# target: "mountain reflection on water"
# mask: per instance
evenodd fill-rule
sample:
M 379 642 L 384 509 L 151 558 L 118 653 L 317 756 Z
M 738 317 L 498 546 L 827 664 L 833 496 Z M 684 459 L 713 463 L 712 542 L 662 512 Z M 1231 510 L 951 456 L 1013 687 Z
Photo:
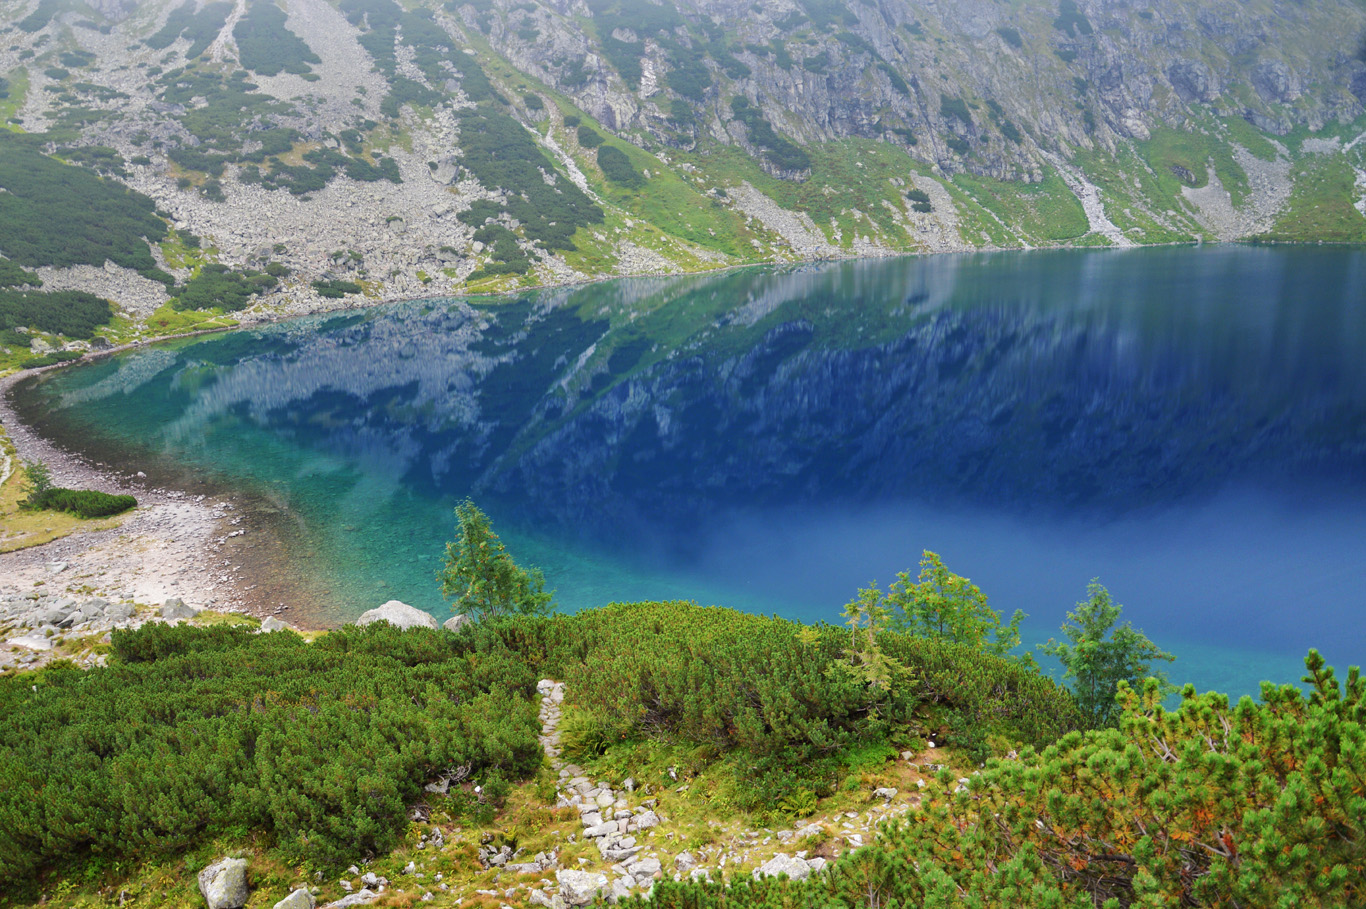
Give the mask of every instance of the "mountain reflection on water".
M 399 553 L 428 584 L 449 525 L 449 505 L 468 493 L 564 569 L 561 594 L 575 547 L 608 551 L 630 571 L 702 573 L 721 595 L 741 579 L 727 576 L 719 529 L 779 535 L 830 521 L 895 563 L 832 570 L 843 590 L 820 616 L 832 620 L 856 585 L 914 564 L 920 548 L 943 548 L 936 539 L 909 539 L 897 515 L 955 516 L 949 538 L 976 521 L 978 551 L 999 553 L 991 565 L 958 569 L 980 581 L 1025 547 L 1014 535 L 1114 541 L 1140 524 L 1209 525 L 1208 533 L 1243 532 L 1249 520 L 1294 549 L 1277 506 L 1248 506 L 1246 495 L 1292 501 L 1291 516 L 1329 507 L 1336 533 L 1366 530 L 1358 500 L 1366 475 L 1366 254 L 1355 250 L 1184 249 L 952 256 L 738 271 L 692 278 L 630 280 L 529 294 L 517 301 L 426 301 L 301 320 L 145 351 L 43 378 L 21 392 L 19 404 L 58 437 L 79 437 L 107 458 L 110 446 L 133 446 L 273 489 L 326 539 L 328 524 L 351 527 L 352 542 L 321 541 L 334 558 L 363 546 Z M 762 557 L 749 570 L 782 579 L 812 559 L 807 548 Z M 1069 593 L 1042 618 L 1045 635 L 1083 591 L 1087 575 L 1065 579 Z M 1229 571 L 1258 547 L 1225 551 Z M 1229 495 L 1255 516 L 1219 511 Z

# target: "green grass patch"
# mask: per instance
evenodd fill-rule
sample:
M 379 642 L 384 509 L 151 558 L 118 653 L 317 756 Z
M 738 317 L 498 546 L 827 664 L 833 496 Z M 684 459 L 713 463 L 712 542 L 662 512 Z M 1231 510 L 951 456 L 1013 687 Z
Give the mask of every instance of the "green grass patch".
M 8 122 L 17 117 L 24 104 L 29 88 L 29 78 L 27 69 L 23 67 L 18 67 L 5 75 L 4 79 L 6 83 L 3 96 L 0 96 L 0 127 L 13 131 L 17 129 L 16 125 Z
M 953 182 L 973 195 L 977 202 L 992 211 L 1005 222 L 1035 241 L 1054 243 L 1081 238 L 1089 231 L 1089 223 L 1080 202 L 1056 172 L 1050 172 L 1044 180 L 1035 184 L 1008 182 L 967 174 L 955 175 Z
M 1356 175 L 1349 161 L 1342 155 L 1311 156 L 1300 160 L 1292 171 L 1294 188 L 1284 210 L 1272 228 L 1261 239 L 1288 242 L 1314 242 L 1357 243 L 1366 242 L 1366 217 L 1352 205 L 1360 198 L 1360 191 L 1355 184 Z
M 1158 128 L 1153 131 L 1150 140 L 1136 143 L 1141 154 L 1155 172 L 1160 191 L 1168 198 L 1180 197 L 1182 186 L 1197 188 L 1206 186 L 1209 181 L 1209 162 L 1213 162 L 1214 171 L 1235 206 L 1241 206 L 1249 190 L 1247 175 L 1234 159 L 1228 145 L 1219 139 L 1202 132 L 1183 132 L 1168 128 Z
M 1265 134 L 1242 117 L 1230 117 L 1221 121 L 1227 129 L 1228 138 L 1244 148 L 1255 157 L 1264 161 L 1275 161 L 1279 152 Z
M 178 311 L 169 303 L 159 308 L 147 317 L 146 328 L 153 336 L 169 335 L 226 328 L 239 324 L 236 320 L 224 317 L 220 311 Z
M 1079 152 L 1074 159 L 1090 180 L 1100 190 L 1108 218 L 1130 238 L 1139 243 L 1173 243 L 1188 242 L 1197 238 L 1212 239 L 1211 235 L 1192 218 L 1180 199 L 1173 200 L 1157 177 L 1148 170 L 1136 151 L 1130 145 L 1121 145 L 1114 157 L 1099 150 Z
M 902 150 L 875 140 L 853 138 L 807 146 L 811 162 L 811 177 L 799 183 L 779 180 L 766 174 L 743 150 L 732 146 L 713 145 L 685 157 L 723 186 L 746 181 L 787 209 L 807 213 L 832 243 L 838 230 L 840 246 L 851 249 L 856 235 L 878 234 L 893 247 L 916 247 L 884 203 L 890 203 L 899 211 L 905 208 L 900 189 L 890 181 L 924 168 Z
M 1330 121 L 1320 131 L 1312 132 L 1305 126 L 1299 126 L 1278 140 L 1296 154 L 1301 152 L 1303 142 L 1307 139 L 1341 139 L 1349 141 L 1366 131 L 1366 113 L 1347 124 L 1336 121 Z

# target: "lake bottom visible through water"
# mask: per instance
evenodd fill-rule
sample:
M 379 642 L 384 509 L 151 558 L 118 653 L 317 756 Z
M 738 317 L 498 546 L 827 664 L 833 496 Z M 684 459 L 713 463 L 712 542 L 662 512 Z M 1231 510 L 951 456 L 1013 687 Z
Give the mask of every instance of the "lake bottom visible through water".
M 40 377 L 15 390 L 16 408 L 39 431 L 102 462 L 134 466 L 169 484 L 192 475 L 239 495 L 258 544 L 241 549 L 262 605 L 287 603 L 287 619 L 333 625 L 393 598 L 448 616 L 436 578 L 459 500 L 474 497 L 519 562 L 542 568 L 562 610 L 640 599 L 682 599 L 838 625 L 843 606 L 874 579 L 884 587 L 929 549 L 976 583 L 1003 614 L 1024 609 L 1026 643 L 1047 641 L 1097 577 L 1125 608 L 1124 617 L 1177 657 L 1170 679 L 1237 695 L 1257 693 L 1259 682 L 1297 683 L 1310 646 L 1342 670 L 1366 657 L 1366 358 L 1366 254 L 1356 251 L 1225 247 L 954 256 L 740 271 L 692 278 L 622 281 L 495 301 L 422 301 L 296 321 L 148 349 Z

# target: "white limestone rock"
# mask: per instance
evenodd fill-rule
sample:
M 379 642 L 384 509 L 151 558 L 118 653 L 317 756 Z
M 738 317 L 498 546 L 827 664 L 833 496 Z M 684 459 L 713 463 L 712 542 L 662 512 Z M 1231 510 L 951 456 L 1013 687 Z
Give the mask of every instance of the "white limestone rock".
M 246 874 L 247 862 L 239 858 L 224 858 L 203 869 L 197 876 L 198 886 L 210 909 L 241 909 L 247 904 L 248 890 Z
M 381 621 L 386 621 L 400 629 L 408 629 L 416 627 L 426 627 L 434 630 L 438 628 L 438 623 L 431 614 L 397 600 L 391 600 L 378 607 L 366 612 L 356 619 L 354 624 L 362 626 Z

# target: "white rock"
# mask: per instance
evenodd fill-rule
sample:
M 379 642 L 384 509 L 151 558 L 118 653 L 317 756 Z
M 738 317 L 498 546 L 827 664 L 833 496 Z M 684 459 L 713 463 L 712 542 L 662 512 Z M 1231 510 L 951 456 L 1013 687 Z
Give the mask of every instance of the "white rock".
M 172 598 L 164 602 L 159 611 L 160 617 L 170 620 L 177 620 L 193 618 L 197 614 L 196 610 L 186 605 L 180 598 Z
M 568 906 L 582 906 L 591 902 L 609 888 L 609 880 L 604 874 L 574 870 L 558 870 L 556 874 L 556 879 L 560 886 L 560 895 Z
M 16 646 L 35 651 L 50 651 L 52 647 L 51 639 L 42 634 L 35 633 L 12 638 L 7 642 L 11 645 Z
M 315 909 L 316 901 L 312 893 L 302 888 L 293 891 L 287 896 L 274 904 L 273 909 Z
M 658 826 L 660 822 L 658 815 L 652 810 L 647 809 L 633 818 L 633 821 L 637 829 L 643 830 Z
M 794 881 L 805 880 L 811 873 L 811 867 L 802 860 L 783 853 L 777 853 L 774 857 L 754 871 L 753 875 L 756 880 L 762 877 L 776 877 L 784 873 Z
M 380 894 L 365 888 L 323 907 L 326 909 L 345 909 L 352 906 L 367 904 L 377 899 Z
M 592 837 L 603 837 L 613 835 L 620 832 L 616 821 L 607 821 L 584 830 L 585 836 Z
M 468 615 L 462 614 L 458 614 L 447 620 L 442 624 L 442 628 L 452 632 L 458 632 L 465 628 L 473 625 L 473 621 Z
M 566 909 L 567 905 L 563 898 L 558 893 L 549 896 L 540 890 L 532 890 L 528 897 L 528 901 L 531 905 L 543 907 L 546 909 Z
M 247 861 L 239 858 L 225 858 L 203 869 L 198 875 L 198 885 L 210 909 L 240 909 L 246 905 L 248 894 L 246 877 Z
M 874 789 L 873 796 L 889 801 L 897 796 L 898 790 L 894 788 L 886 787 Z
M 438 624 L 435 618 L 426 612 L 397 600 L 390 600 L 379 607 L 366 612 L 356 619 L 355 624 L 359 626 L 367 625 L 379 621 L 386 621 L 398 628 L 403 629 L 422 627 L 437 629 Z
M 292 626 L 274 617 L 267 617 L 261 621 L 260 632 L 265 633 L 280 631 L 293 631 Z
M 647 857 L 633 862 L 627 866 L 627 871 L 639 882 L 646 883 L 663 870 L 660 860 L 654 857 Z

